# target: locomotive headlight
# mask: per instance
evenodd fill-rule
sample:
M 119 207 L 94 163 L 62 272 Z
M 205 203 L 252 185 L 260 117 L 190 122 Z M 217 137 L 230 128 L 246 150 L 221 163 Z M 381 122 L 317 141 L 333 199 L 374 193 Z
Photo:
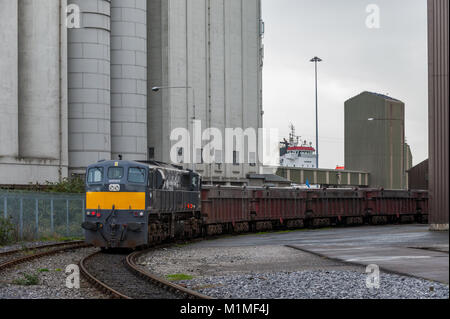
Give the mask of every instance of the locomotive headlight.
M 141 218 L 142 217 L 144 216 L 144 212 L 142 212 L 139 214 Z

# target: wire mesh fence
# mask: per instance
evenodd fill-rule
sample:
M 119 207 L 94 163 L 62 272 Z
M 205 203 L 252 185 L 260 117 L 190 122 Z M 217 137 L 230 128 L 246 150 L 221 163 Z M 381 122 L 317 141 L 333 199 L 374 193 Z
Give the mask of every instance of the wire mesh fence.
M 15 236 L 17 240 L 30 240 L 53 236 L 64 237 L 83 237 L 83 231 L 81 225 L 84 220 L 85 195 L 76 194 L 35 193 L 0 191 L 0 216 L 9 221 L 15 226 Z

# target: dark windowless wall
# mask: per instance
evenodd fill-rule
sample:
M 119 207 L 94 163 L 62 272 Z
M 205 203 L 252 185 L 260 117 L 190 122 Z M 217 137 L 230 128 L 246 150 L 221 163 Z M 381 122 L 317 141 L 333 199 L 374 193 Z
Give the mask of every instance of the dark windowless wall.
M 449 0 L 428 0 L 429 67 L 429 94 L 430 160 L 429 164 L 430 174 L 430 217 L 431 229 L 436 230 L 448 230 L 449 220 L 449 85 L 448 81 L 449 61 Z

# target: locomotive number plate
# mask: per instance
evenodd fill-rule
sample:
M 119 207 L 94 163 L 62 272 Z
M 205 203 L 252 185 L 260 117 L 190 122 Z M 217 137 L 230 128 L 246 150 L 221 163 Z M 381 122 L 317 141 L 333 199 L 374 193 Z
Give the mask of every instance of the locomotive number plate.
M 120 192 L 121 187 L 120 186 L 119 184 L 110 184 L 109 187 L 109 191 L 112 192 Z

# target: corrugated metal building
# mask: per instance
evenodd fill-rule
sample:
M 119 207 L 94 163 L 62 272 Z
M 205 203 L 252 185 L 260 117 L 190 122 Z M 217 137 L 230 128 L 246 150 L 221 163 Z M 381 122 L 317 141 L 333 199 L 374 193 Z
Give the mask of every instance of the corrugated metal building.
M 430 191 L 430 221 L 432 230 L 448 230 L 449 226 L 449 115 L 449 83 L 448 79 L 449 67 L 449 0 L 428 0 L 428 24 L 429 58 L 429 127 L 430 131 L 429 135 L 430 143 L 429 155 Z
M 337 188 L 348 187 L 358 187 L 365 188 L 369 187 L 370 179 L 370 173 L 359 171 L 318 169 L 304 168 L 293 168 L 279 167 L 276 173 L 279 176 L 287 179 L 298 185 L 304 185 L 308 183 L 311 185 L 319 185 L 323 187 L 333 187 Z
M 428 190 L 429 188 L 429 160 L 426 160 L 421 163 L 410 169 L 408 172 L 409 189 L 412 190 Z
M 368 92 L 363 93 L 345 102 L 345 168 L 352 171 L 362 171 L 370 173 L 370 187 L 381 187 L 387 189 L 407 189 L 407 181 L 406 172 L 410 167 L 412 161 L 409 148 L 405 142 L 405 104 L 399 100 L 380 94 Z

